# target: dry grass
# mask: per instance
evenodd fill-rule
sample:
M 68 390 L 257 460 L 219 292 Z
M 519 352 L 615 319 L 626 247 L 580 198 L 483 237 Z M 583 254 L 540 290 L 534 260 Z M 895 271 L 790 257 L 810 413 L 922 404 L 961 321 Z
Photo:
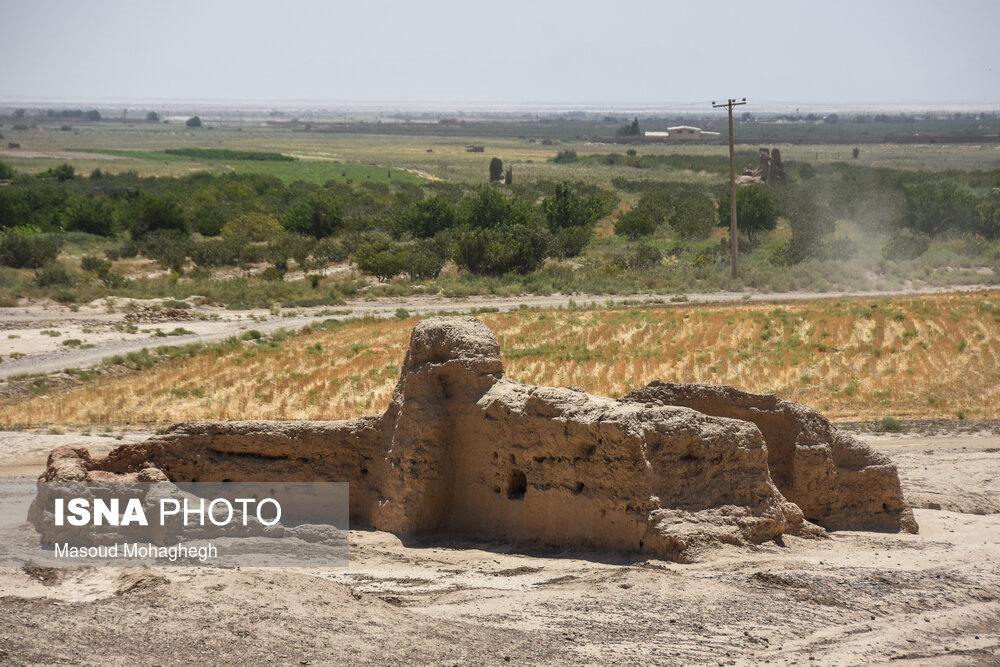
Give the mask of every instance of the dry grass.
M 513 312 L 481 316 L 499 337 L 508 376 L 525 383 L 582 387 L 593 393 L 617 396 L 656 379 L 732 385 L 755 392 L 769 392 L 816 407 L 834 419 L 995 417 L 1000 414 L 1000 291 L 896 299 L 823 301 L 785 305 L 696 306 Z M 151 370 L 86 385 L 64 393 L 0 407 L 0 424 L 33 426 L 175 422 L 189 420 L 280 419 L 340 419 L 384 411 L 397 378 L 414 319 L 399 321 L 361 321 L 274 342 L 247 341 L 238 346 L 164 364 Z

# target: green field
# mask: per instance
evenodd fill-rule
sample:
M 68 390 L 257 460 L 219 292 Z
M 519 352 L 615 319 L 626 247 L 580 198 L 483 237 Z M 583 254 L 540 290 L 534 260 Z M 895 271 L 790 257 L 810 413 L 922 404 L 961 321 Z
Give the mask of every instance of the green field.
M 294 156 L 307 165 L 301 169 L 281 163 L 266 164 L 266 169 L 285 180 L 300 178 L 310 182 L 339 177 L 348 166 L 366 170 L 348 171 L 348 179 L 386 179 L 390 168 L 454 182 L 479 183 L 487 181 L 489 160 L 496 156 L 513 168 L 515 180 L 574 180 L 609 186 L 614 177 L 637 178 L 636 169 L 628 167 L 597 167 L 587 164 L 554 164 L 550 161 L 561 150 L 575 150 L 579 155 L 621 153 L 632 147 L 643 155 L 681 154 L 726 156 L 725 146 L 644 144 L 635 146 L 593 143 L 583 136 L 562 138 L 547 146 L 515 125 L 509 129 L 520 133 L 505 137 L 476 135 L 442 136 L 354 133 L 317 133 L 267 127 L 255 127 L 188 130 L 174 125 L 105 122 L 83 125 L 68 133 L 46 125 L 16 132 L 3 127 L 6 139 L 19 142 L 23 151 L 51 152 L 80 151 L 103 153 L 125 159 L 97 160 L 84 157 L 68 160 L 83 175 L 96 168 L 113 173 L 131 170 L 142 175 L 176 176 L 198 170 L 223 171 L 227 166 L 246 172 L 259 167 L 189 159 L 162 153 L 165 149 L 192 148 L 272 152 Z M 950 169 L 969 170 L 996 168 L 1000 163 L 999 144 L 859 144 L 859 159 L 852 158 L 852 144 L 778 144 L 785 160 L 818 164 L 842 161 L 867 166 L 938 171 Z M 0 150 L 0 159 L 26 173 L 39 173 L 67 161 L 66 157 L 48 158 L 23 158 L 15 151 Z M 678 174 L 672 170 L 644 169 L 639 177 L 704 179 L 706 174 Z M 466 152 L 468 145 L 483 145 L 484 153 Z M 757 144 L 742 146 L 742 150 L 755 152 Z M 791 137 L 798 129 L 789 125 Z M 394 172 L 393 178 L 407 178 Z M 463 128 L 470 131 L 481 124 Z

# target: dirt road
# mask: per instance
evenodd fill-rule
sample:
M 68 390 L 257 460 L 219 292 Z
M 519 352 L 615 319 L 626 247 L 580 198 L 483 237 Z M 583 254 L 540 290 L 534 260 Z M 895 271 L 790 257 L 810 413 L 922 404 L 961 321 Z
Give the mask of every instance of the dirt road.
M 266 310 L 232 311 L 217 307 L 201 307 L 187 311 L 176 311 L 196 318 L 156 322 L 139 322 L 133 332 L 123 330 L 125 316 L 131 309 L 147 307 L 159 301 L 100 300 L 76 309 L 49 304 L 0 309 L 0 379 L 23 374 L 53 373 L 69 368 L 87 368 L 108 357 L 158 346 L 217 341 L 249 329 L 269 332 L 281 328 L 296 329 L 318 320 L 368 317 L 393 318 L 401 308 L 411 315 L 427 315 L 442 312 L 469 312 L 485 309 L 506 311 L 523 307 L 542 308 L 565 308 L 574 305 L 663 305 L 788 302 L 851 297 L 885 297 L 989 289 L 983 285 L 934 290 L 887 292 L 824 293 L 800 292 L 763 294 L 723 292 L 679 296 L 661 295 L 610 296 L 606 295 L 527 295 L 514 297 L 480 296 L 459 299 L 436 296 L 415 296 L 352 301 L 343 306 L 286 310 L 276 314 Z M 189 332 L 179 335 L 163 335 L 178 328 Z M 79 341 L 76 346 L 65 345 L 66 340 Z
M 215 570 L 206 568 L 25 570 L 0 568 L 0 660 L 16 664 L 71 662 L 79 664 L 133 663 L 360 664 L 800 664 L 851 665 L 889 662 L 915 665 L 1000 664 L 1000 516 L 994 508 L 968 506 L 969 497 L 1000 498 L 1000 438 L 993 436 L 879 438 L 871 443 L 897 463 L 907 496 L 916 501 L 917 535 L 843 531 L 824 539 L 790 538 L 751 549 L 723 548 L 688 566 L 619 553 L 544 549 L 529 545 L 443 540 L 404 543 L 390 533 L 351 531 L 351 567 L 340 570 L 267 569 Z M 34 454 L 57 442 L 94 442 L 96 436 L 24 434 L 20 446 L 0 449 L 0 464 L 41 466 Z M 942 509 L 922 508 L 936 502 Z

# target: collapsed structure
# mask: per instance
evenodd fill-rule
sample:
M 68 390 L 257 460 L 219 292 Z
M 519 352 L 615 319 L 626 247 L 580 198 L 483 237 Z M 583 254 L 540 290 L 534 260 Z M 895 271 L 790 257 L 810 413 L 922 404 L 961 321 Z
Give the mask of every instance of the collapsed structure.
M 103 458 L 91 458 L 86 449 L 65 447 L 52 451 L 43 481 L 79 480 L 266 481 L 349 481 L 351 523 L 408 536 L 440 533 L 555 545 L 634 550 L 686 562 L 711 543 L 752 544 L 794 535 L 821 534 L 826 529 L 917 530 L 911 511 L 903 499 L 895 467 L 860 441 L 833 428 L 819 413 L 792 403 L 722 387 L 653 383 L 618 400 L 590 395 L 579 389 L 527 386 L 505 377 L 497 339 L 483 323 L 471 316 L 427 319 L 416 325 L 392 401 L 384 415 L 329 422 L 271 422 L 185 423 L 144 442 L 118 447 Z
M 751 166 L 744 168 L 743 175 L 737 180 L 743 185 L 781 181 L 786 179 L 783 163 L 779 149 L 759 148 L 758 165 L 755 169 Z

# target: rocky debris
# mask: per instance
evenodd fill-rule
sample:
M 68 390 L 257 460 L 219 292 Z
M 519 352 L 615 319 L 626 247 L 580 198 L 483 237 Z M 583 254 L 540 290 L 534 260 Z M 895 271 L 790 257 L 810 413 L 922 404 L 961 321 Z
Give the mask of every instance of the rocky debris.
M 154 306 L 140 307 L 124 315 L 123 321 L 137 323 L 159 323 L 181 321 L 191 321 L 196 319 L 194 315 L 189 311 L 181 308 Z
M 823 430 L 826 423 L 815 411 L 774 399 L 773 422 L 713 414 L 713 410 L 674 405 L 654 385 L 621 400 L 589 395 L 577 389 L 527 386 L 505 378 L 497 339 L 483 323 L 472 317 L 427 318 L 416 326 L 390 406 L 384 415 L 332 422 L 246 422 L 181 424 L 147 441 L 115 448 L 106 458 L 94 459 L 82 447 L 53 450 L 43 481 L 138 479 L 162 474 L 173 481 L 350 481 L 351 522 L 407 536 L 437 534 L 645 552 L 681 561 L 692 560 L 703 548 L 722 543 L 744 545 L 779 539 L 784 534 L 810 535 L 823 534 L 781 490 L 782 485 L 803 500 L 818 524 L 832 528 L 908 528 L 913 519 L 902 499 L 894 469 L 849 436 Z M 799 419 L 792 425 L 778 426 L 780 419 Z M 731 389 L 725 388 L 719 400 L 729 401 Z
M 837 429 L 816 410 L 769 395 L 755 394 L 724 386 L 653 382 L 645 387 L 632 392 L 620 399 L 626 403 L 638 402 L 648 405 L 676 405 L 689 407 L 705 414 L 742 420 L 753 423 L 760 429 L 766 443 L 771 478 L 785 497 L 800 507 L 806 519 L 830 529 L 871 529 L 916 532 L 917 528 L 911 510 L 902 497 L 897 470 L 887 457 L 873 451 L 859 439 Z

